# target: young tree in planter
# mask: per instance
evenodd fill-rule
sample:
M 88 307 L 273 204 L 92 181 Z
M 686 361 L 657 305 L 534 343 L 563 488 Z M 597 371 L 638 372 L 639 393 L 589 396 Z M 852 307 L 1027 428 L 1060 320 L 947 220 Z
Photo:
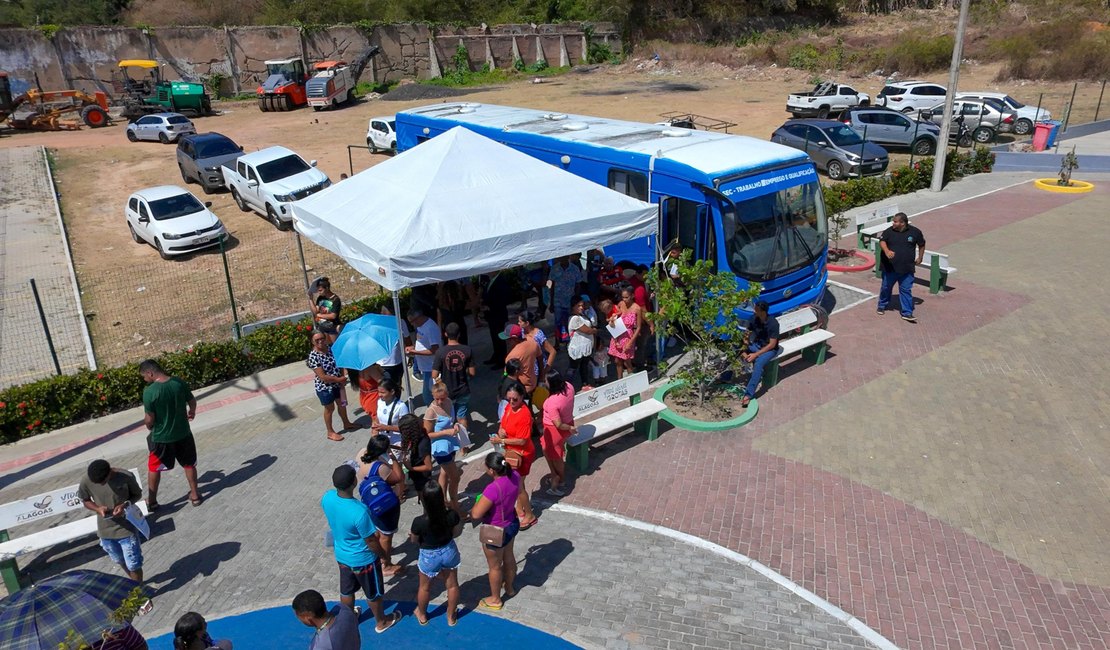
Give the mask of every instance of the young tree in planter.
M 684 251 L 678 259 L 670 258 L 665 261 L 668 273 L 650 273 L 646 281 L 656 297 L 659 312 L 646 314 L 646 318 L 663 331 L 663 336 L 674 336 L 685 341 L 685 350 L 691 355 L 690 362 L 678 369 L 673 376 L 696 393 L 699 407 L 711 393 L 716 380 L 724 370 L 741 367 L 741 355 L 744 351 L 743 336 L 736 310 L 754 300 L 761 293 L 758 283 L 742 290 L 735 274 L 719 272 L 706 260 L 691 261 L 690 251 Z M 670 278 L 672 265 L 677 266 L 678 283 Z

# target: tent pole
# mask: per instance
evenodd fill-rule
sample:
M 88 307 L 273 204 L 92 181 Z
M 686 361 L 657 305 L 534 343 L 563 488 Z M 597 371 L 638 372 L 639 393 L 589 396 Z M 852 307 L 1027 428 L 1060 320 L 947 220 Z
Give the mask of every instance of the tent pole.
M 402 355 L 402 371 L 404 375 L 404 384 L 407 398 L 406 402 L 411 413 L 413 396 L 411 385 L 411 374 L 408 368 L 408 360 L 405 350 L 402 319 L 398 294 L 396 290 L 392 291 L 393 306 Z

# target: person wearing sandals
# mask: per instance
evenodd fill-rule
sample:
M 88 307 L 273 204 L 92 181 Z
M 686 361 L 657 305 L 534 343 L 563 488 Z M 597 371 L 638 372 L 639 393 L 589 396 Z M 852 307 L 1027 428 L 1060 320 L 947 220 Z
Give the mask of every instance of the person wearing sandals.
M 178 619 L 175 625 L 173 644 L 174 650 L 233 650 L 233 643 L 228 639 L 213 640 L 208 633 L 206 620 L 199 613 L 193 612 L 187 612 Z
M 458 437 L 459 425 L 456 421 L 453 403 L 448 396 L 449 392 L 447 386 L 440 381 L 434 385 L 432 391 L 433 399 L 424 414 L 425 429 L 432 442 L 431 450 L 434 460 L 441 469 L 438 481 L 453 507 L 458 507 L 458 486 L 461 473 L 455 462 L 457 453 L 461 446 Z
M 401 435 L 401 459 L 415 490 L 417 495 L 421 494 L 426 483 L 430 481 L 432 471 L 434 466 L 431 449 L 431 441 L 428 437 L 421 419 L 417 415 L 407 414 L 400 418 L 397 425 Z
M 415 616 L 420 625 L 426 625 L 428 621 L 428 607 L 432 579 L 441 578 L 447 583 L 447 622 L 450 627 L 456 625 L 459 599 L 458 567 L 461 563 L 461 557 L 454 538 L 461 533 L 462 521 L 458 511 L 447 507 L 442 489 L 437 483 L 428 482 L 420 494 L 425 514 L 415 517 L 410 530 L 410 540 L 419 545 L 418 567 L 420 574 Z
M 395 446 L 399 442 L 400 438 L 398 423 L 403 416 L 410 414 L 407 404 L 400 399 L 400 390 L 395 380 L 386 378 L 379 383 L 376 413 L 373 420 L 372 429 L 375 434 L 381 433 L 387 435 Z
M 536 524 L 538 520 L 533 511 L 524 481 L 529 473 L 536 454 L 532 438 L 533 421 L 531 409 L 526 401 L 527 395 L 524 385 L 518 382 L 508 389 L 506 394 L 508 404 L 502 416 L 497 434 L 491 437 L 491 443 L 503 446 L 505 456 L 520 476 L 520 489 L 517 496 L 517 512 L 519 516 L 521 530 L 526 530 Z
M 518 495 L 523 490 L 523 479 L 510 465 L 502 454 L 494 452 L 485 456 L 486 474 L 494 480 L 484 490 L 470 512 L 470 520 L 504 529 L 504 535 L 501 545 L 482 544 L 489 570 L 488 575 L 491 595 L 479 601 L 479 608 L 496 611 L 503 608 L 502 594 L 508 597 L 515 595 L 514 583 L 517 571 L 517 566 L 513 550 L 513 542 L 521 527 L 515 506 Z
M 565 482 L 565 449 L 567 439 L 577 432 L 573 419 L 575 391 L 571 383 L 562 377 L 555 369 L 548 372 L 547 383 L 550 394 L 544 402 L 542 409 L 542 419 L 543 429 L 541 441 L 544 456 L 551 470 L 551 484 L 546 493 L 551 496 L 561 497 L 566 495 L 563 489 Z
M 389 436 L 378 434 L 371 437 L 367 444 L 365 452 L 359 459 L 359 467 L 356 473 L 359 484 L 359 493 L 368 508 L 373 507 L 366 499 L 366 486 L 384 483 L 396 494 L 395 486 L 404 485 L 404 476 L 400 460 L 392 453 Z M 378 515 L 371 509 L 370 517 L 377 530 L 376 534 L 382 550 L 381 557 L 384 576 L 391 576 L 401 572 L 404 568 L 392 562 L 392 539 L 398 528 L 401 509 L 400 499 L 391 498 L 395 502 L 394 506 Z
M 338 410 L 345 432 L 356 430 L 362 427 L 351 422 L 347 413 L 343 388 L 348 379 L 340 372 L 332 355 L 327 337 L 324 333 L 313 331 L 311 335 L 312 349 L 307 360 L 307 366 L 314 371 L 314 387 L 318 398 L 324 409 L 323 418 L 328 440 L 341 441 L 345 438 L 334 430 L 332 416 L 338 404 Z
M 382 549 L 375 534 L 376 530 L 367 508 L 355 494 L 358 484 L 355 469 L 346 463 L 335 468 L 332 478 L 335 489 L 325 493 L 320 502 L 332 534 L 334 554 L 339 570 L 340 603 L 354 612 L 356 592 L 362 589 L 376 621 L 376 632 L 383 632 L 393 626 L 402 616 L 397 610 L 388 619 L 384 613 L 384 581 L 381 562 Z
M 741 401 L 741 407 L 746 408 L 754 397 L 763 375 L 766 365 L 778 355 L 780 351 L 779 345 L 780 329 L 778 320 L 768 314 L 768 303 L 761 301 L 754 303 L 754 317 L 750 324 L 746 340 L 748 353 L 743 354 L 743 360 L 752 365 L 751 374 Z

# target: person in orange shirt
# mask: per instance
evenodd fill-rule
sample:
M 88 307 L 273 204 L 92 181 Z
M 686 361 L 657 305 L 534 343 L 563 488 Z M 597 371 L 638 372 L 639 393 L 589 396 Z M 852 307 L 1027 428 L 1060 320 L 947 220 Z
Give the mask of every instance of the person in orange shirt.
M 508 326 L 500 335 L 508 344 L 509 351 L 506 357 L 506 362 L 512 359 L 517 359 L 520 363 L 520 372 L 518 377 L 529 397 L 537 385 L 538 364 L 542 351 L 539 345 L 531 338 L 527 338 L 522 327 L 516 323 Z
M 370 417 L 372 422 L 376 422 L 378 400 L 379 396 L 378 392 L 379 384 L 385 378 L 381 366 L 374 364 L 360 371 L 358 377 L 359 402 L 364 412 Z
M 516 508 L 520 524 L 520 530 L 525 530 L 536 524 L 538 519 L 534 513 L 530 501 L 530 496 L 525 485 L 525 480 L 536 457 L 536 450 L 532 440 L 533 418 L 531 408 L 527 403 L 527 395 L 522 384 L 518 383 L 508 389 L 507 393 L 508 405 L 502 416 L 497 434 L 491 437 L 491 443 L 504 446 L 506 459 L 520 475 L 520 489 L 517 499 Z

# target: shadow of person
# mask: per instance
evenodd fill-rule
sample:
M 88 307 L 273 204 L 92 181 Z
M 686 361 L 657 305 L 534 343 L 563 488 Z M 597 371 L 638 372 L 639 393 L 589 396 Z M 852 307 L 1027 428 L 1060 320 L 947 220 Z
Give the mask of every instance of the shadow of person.
M 563 562 L 575 548 L 570 540 L 563 538 L 558 538 L 548 542 L 528 547 L 523 556 L 519 555 L 521 548 L 517 547 L 519 568 L 514 587 L 518 590 L 525 586 L 534 587 L 541 587 L 551 575 L 557 566 Z
M 241 466 L 230 473 L 226 475 L 223 470 L 209 470 L 198 478 L 198 488 L 203 498 L 208 498 L 226 489 L 234 487 L 244 482 L 265 470 L 274 464 L 278 458 L 270 454 L 261 454 L 243 462 Z
M 210 545 L 195 552 L 177 559 L 167 570 L 155 576 L 146 579 L 146 583 L 152 586 L 159 583 L 165 583 L 155 589 L 154 596 L 164 595 L 177 589 L 187 584 L 195 578 L 201 576 L 207 577 L 213 575 L 221 563 L 232 559 L 239 553 L 241 546 L 240 542 L 230 541 Z

